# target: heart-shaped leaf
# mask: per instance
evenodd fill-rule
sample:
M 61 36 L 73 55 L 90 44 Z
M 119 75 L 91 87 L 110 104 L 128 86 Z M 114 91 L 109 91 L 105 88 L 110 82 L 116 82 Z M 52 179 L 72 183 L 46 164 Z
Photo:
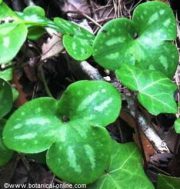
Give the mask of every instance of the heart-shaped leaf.
M 8 120 L 5 127 L 3 134 L 4 143 L 8 148 L 13 149 L 20 152 L 27 153 L 36 153 L 44 151 L 49 148 L 52 143 L 56 141 L 56 134 L 58 129 L 61 122 L 56 116 L 56 107 L 57 103 L 55 99 L 45 98 L 39 98 L 31 101 L 27 103 L 21 107 L 17 110 L 15 112 Z
M 86 184 L 94 182 L 97 178 L 103 174 L 109 163 L 110 157 L 110 153 L 111 141 L 110 137 L 108 133 L 104 128 L 100 127 L 93 127 L 87 125 L 87 121 L 79 120 L 75 120 L 64 125 L 59 132 L 59 138 L 57 142 L 50 147 L 47 154 L 47 163 L 50 168 L 56 175 L 62 179 L 71 183 L 86 183 Z
M 174 126 L 176 133 L 180 134 L 180 118 L 176 120 Z
M 92 54 L 92 44 L 94 39 L 94 35 L 90 33 L 90 32 L 76 24 L 65 20 L 61 18 L 55 18 L 54 21 L 54 23 L 58 26 L 59 30 L 63 34 L 63 44 L 70 56 L 77 60 L 84 60 L 91 56 Z
M 180 178 L 176 177 L 173 177 L 165 175 L 159 174 L 158 177 L 157 185 L 157 189 L 179 189 L 180 185 Z
M 121 100 L 118 91 L 110 84 L 104 81 L 80 81 L 70 85 L 58 102 L 54 99 L 45 97 L 33 100 L 25 104 L 13 113 L 6 123 L 3 133 L 3 139 L 6 146 L 17 151 L 25 153 L 35 153 L 44 151 L 48 148 L 47 161 L 48 165 L 57 176 L 69 182 L 77 183 L 90 183 L 97 179 L 104 171 L 110 156 L 109 151 L 111 144 L 110 138 L 105 128 L 96 126 L 97 125 L 105 126 L 115 120 L 119 113 L 121 104 Z
M 149 38 L 149 34 L 155 41 L 174 40 L 176 37 L 176 21 L 172 10 L 168 4 L 160 2 L 146 2 L 148 3 L 143 3 L 138 6 L 137 7 L 134 11 L 132 20 L 135 24 L 139 34 L 142 36 L 140 37 L 145 37 Z
M 13 98 L 12 91 L 11 87 L 7 82 L 0 78 L 0 118 L 1 118 L 7 114 L 11 109 L 12 108 Z
M 2 140 L 2 130 L 4 125 L 4 121 L 2 120 L 0 120 L 0 166 L 3 166 L 4 165 L 11 159 L 13 152 L 5 147 Z
M 99 32 L 94 42 L 93 48 L 94 50 L 93 55 L 98 64 L 102 66 L 111 70 L 115 70 L 119 68 L 122 64 L 126 63 L 134 65 L 137 65 L 142 68 L 155 70 L 160 71 L 172 78 L 176 70 L 178 62 L 178 52 L 176 46 L 170 41 L 175 40 L 176 36 L 176 21 L 172 11 L 169 6 L 164 3 L 160 2 L 147 2 L 139 5 L 134 11 L 133 17 L 131 21 L 125 18 L 119 18 L 111 21 L 104 25 Z
M 59 136 L 60 135 L 56 134 L 58 129 L 63 125 L 64 117 L 70 119 L 69 123 L 74 120 L 79 119 L 85 120 L 92 125 L 100 125 L 104 126 L 112 122 L 116 119 L 119 114 L 121 103 L 120 95 L 116 89 L 111 85 L 104 81 L 78 81 L 80 82 L 73 83 L 65 92 L 58 104 L 54 99 L 48 98 L 41 98 L 31 101 L 27 103 L 17 110 L 15 112 L 8 120 L 5 127 L 4 131 L 3 136 L 5 143 L 9 148 L 14 149 L 21 152 L 30 153 L 40 152 L 46 150 L 52 143 L 56 141 Z M 99 91 L 96 94 L 95 91 Z M 45 141 L 42 143 L 41 141 Z M 6 97 L 7 100 L 7 94 Z
M 116 72 L 117 77 L 125 86 L 134 91 L 138 91 L 138 99 L 141 104 L 152 114 L 156 115 L 160 113 L 176 113 L 177 111 L 177 106 L 174 97 L 174 93 L 177 88 L 175 84 L 168 78 L 163 74 L 159 72 L 150 70 L 143 70 L 134 66 L 126 65 L 125 64 L 119 68 Z
M 141 158 L 140 153 L 134 143 L 118 144 L 117 142 L 113 142 L 112 144 L 111 161 L 109 167 L 103 175 L 93 184 L 88 187 L 90 189 L 111 189 L 109 188 L 118 189 L 154 189 L 153 185 L 152 184 L 148 179 L 145 174 L 141 163 Z
M 104 81 L 89 81 L 83 80 L 85 81 L 79 81 L 70 85 L 62 96 L 60 100 L 58 105 L 59 109 L 59 113 L 61 117 L 66 116 L 69 120 L 76 119 L 85 119 L 89 121 L 94 125 L 106 126 L 111 123 L 115 121 L 115 120 L 119 114 L 121 106 L 121 98 L 119 92 L 110 84 Z

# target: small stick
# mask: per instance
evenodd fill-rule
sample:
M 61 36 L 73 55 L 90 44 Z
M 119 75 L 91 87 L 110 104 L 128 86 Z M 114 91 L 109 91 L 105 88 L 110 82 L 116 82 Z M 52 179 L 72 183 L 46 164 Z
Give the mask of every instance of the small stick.
M 103 78 L 100 74 L 98 70 L 91 65 L 86 61 L 82 61 L 80 64 L 81 69 L 93 80 L 102 80 Z
M 71 4 L 77 11 L 78 13 L 82 15 L 89 20 L 99 27 L 101 28 L 102 26 L 98 23 L 92 18 L 78 9 L 77 7 L 72 4 Z M 74 13 L 76 12 L 73 11 L 68 11 Z

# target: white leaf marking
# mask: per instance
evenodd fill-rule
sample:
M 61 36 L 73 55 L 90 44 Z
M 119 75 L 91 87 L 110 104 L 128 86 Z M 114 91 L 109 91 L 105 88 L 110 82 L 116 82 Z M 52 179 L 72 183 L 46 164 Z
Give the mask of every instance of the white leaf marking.
M 81 173 L 81 167 L 77 164 L 76 153 L 75 153 L 73 148 L 70 146 L 69 146 L 67 150 L 68 161 L 71 168 L 73 168 L 75 172 L 80 173 Z
M 106 108 L 107 108 L 112 101 L 112 98 L 109 98 L 109 99 L 105 101 L 101 104 L 99 106 L 95 106 L 94 110 L 100 112 L 101 112 Z
M 15 139 L 20 140 L 28 139 L 26 140 L 34 139 L 37 135 L 37 133 L 27 133 L 29 134 L 17 135 L 13 138 Z
M 96 165 L 95 167 L 96 164 L 95 161 L 95 155 L 94 151 L 91 146 L 88 145 L 84 145 L 85 151 L 86 155 L 87 153 L 87 158 L 88 158 L 91 164 L 91 168 L 92 170 L 95 169 Z
M 9 47 L 10 43 L 10 38 L 8 37 L 4 37 L 3 40 L 3 46 L 5 47 Z

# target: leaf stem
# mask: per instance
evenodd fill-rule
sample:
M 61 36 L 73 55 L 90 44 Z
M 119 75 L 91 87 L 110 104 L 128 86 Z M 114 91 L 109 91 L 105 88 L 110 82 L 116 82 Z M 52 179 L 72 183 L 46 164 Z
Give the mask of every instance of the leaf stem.
M 42 65 L 43 66 L 42 62 L 39 67 L 40 74 L 42 82 L 43 82 L 45 89 L 46 92 L 48 96 L 54 98 L 47 84 L 44 73 L 43 69 Z

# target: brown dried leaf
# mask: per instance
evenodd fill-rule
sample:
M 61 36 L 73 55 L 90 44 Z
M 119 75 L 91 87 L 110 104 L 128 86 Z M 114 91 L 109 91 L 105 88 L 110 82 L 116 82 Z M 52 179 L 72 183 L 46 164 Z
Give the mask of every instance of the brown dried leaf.
M 55 56 L 61 52 L 64 48 L 62 44 L 61 37 L 61 35 L 57 33 L 54 32 L 50 34 L 52 36 L 48 38 L 47 42 L 42 45 L 42 53 L 41 60 L 44 60 L 52 57 Z
M 77 17 L 82 16 L 82 14 L 85 14 L 89 16 L 90 16 L 90 8 L 87 0 L 68 0 L 64 2 L 64 7 L 63 5 L 62 10 L 65 14 L 66 12 L 68 17 L 73 17 L 73 18 Z M 82 11 L 80 12 L 82 13 L 80 16 L 79 11 Z

